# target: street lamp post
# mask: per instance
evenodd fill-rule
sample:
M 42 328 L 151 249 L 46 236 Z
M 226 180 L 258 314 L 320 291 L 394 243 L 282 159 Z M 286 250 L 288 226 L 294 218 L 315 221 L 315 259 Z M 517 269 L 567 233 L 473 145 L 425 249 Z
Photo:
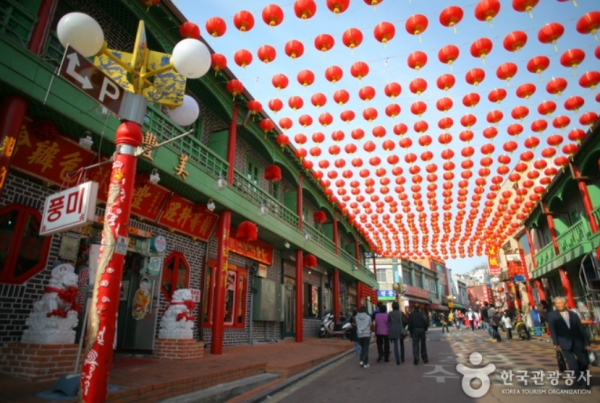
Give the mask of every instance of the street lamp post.
M 197 104 L 191 97 L 183 96 L 186 78 L 197 78 L 205 74 L 210 66 L 210 53 L 203 43 L 194 39 L 184 39 L 175 46 L 172 56 L 148 50 L 143 20 L 139 23 L 133 55 L 120 51 L 121 57 L 117 57 L 106 45 L 101 27 L 93 18 L 81 13 L 69 13 L 58 22 L 57 34 L 64 47 L 68 45 L 86 57 L 105 56 L 125 72 L 118 83 L 127 90 L 119 114 L 122 122 L 116 131 L 116 150 L 113 161 L 102 234 L 102 243 L 94 285 L 85 358 L 82 369 L 80 388 L 80 399 L 85 402 L 106 402 L 108 382 L 112 358 L 123 266 L 126 250 L 128 230 L 136 171 L 136 149 L 142 145 L 143 137 L 141 128 L 148 100 L 164 104 L 174 109 L 169 115 L 177 124 L 188 125 L 196 121 L 199 111 Z M 177 94 L 168 93 L 162 88 L 156 88 L 162 81 L 160 75 L 168 72 L 169 77 L 175 77 Z M 170 61 L 153 69 L 149 68 L 149 59 L 156 60 L 157 55 Z

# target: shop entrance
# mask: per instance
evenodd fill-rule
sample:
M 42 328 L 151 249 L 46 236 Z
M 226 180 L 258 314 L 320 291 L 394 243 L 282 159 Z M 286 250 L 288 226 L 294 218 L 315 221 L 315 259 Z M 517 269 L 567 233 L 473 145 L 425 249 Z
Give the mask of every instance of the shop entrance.
M 284 287 L 284 320 L 282 323 L 282 338 L 291 337 L 295 337 L 295 280 L 290 278 L 286 277 Z

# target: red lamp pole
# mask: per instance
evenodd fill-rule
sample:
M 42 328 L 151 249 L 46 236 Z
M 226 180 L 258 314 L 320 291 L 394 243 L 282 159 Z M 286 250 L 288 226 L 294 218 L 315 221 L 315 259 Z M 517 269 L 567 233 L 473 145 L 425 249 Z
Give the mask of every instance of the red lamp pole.
M 82 369 L 80 395 L 85 403 L 102 403 L 106 401 L 109 377 L 113 354 L 113 346 L 120 293 L 123 265 L 125 257 L 137 159 L 134 151 L 142 144 L 143 136 L 139 123 L 129 121 L 121 123 L 116 132 L 116 140 L 117 150 L 112 167 L 102 235 L 102 242 L 90 312 L 88 340 Z
M 217 254 L 217 264 L 215 272 L 215 295 L 213 309 L 213 323 L 211 345 L 211 354 L 219 355 L 222 354 L 224 329 L 225 299 L 228 266 L 229 244 L 229 230 L 231 222 L 231 211 L 226 210 L 221 213 L 217 228 L 218 249 Z

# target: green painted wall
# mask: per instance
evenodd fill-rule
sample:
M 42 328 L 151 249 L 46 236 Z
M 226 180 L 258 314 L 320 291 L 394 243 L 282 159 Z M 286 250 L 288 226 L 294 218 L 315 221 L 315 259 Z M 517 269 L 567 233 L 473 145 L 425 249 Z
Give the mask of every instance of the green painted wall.
M 333 223 L 326 223 L 322 225 L 323 229 L 323 232 L 327 237 L 328 238 L 333 241 Z
M 298 211 L 297 210 L 297 192 L 295 191 L 292 191 L 284 193 L 284 205 L 289 209 L 294 212 Z
M 590 197 L 594 208 L 599 207 L 600 207 L 600 186 L 599 182 L 594 184 L 588 184 L 587 186 Z
M 567 218 L 568 217 L 560 215 L 562 216 L 554 216 L 553 219 L 554 225 L 556 230 L 557 236 L 559 236 L 563 234 L 568 230 L 570 226 Z
M 208 146 L 213 152 L 214 152 L 222 158 L 227 160 L 228 148 L 228 130 L 224 130 L 219 132 L 211 133 Z

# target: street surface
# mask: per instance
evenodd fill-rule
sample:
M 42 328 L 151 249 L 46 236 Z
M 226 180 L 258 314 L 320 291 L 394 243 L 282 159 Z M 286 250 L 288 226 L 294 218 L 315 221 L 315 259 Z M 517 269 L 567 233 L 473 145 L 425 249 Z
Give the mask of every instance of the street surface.
M 476 399 L 467 395 L 461 385 L 463 376 L 457 369 L 458 363 L 473 368 L 484 368 L 491 363 L 496 367 L 487 367 L 490 383 L 489 391 L 477 399 L 478 402 L 598 402 L 600 398 L 600 368 L 591 367 L 591 390 L 566 386 L 563 374 L 558 381 L 552 371 L 557 371 L 555 352 L 551 343 L 537 339 L 527 341 L 515 340 L 506 343 L 505 333 L 501 333 L 503 341 L 499 343 L 488 341 L 486 330 L 457 330 L 452 328 L 449 334 L 442 334 L 439 328 L 429 330 L 427 343 L 429 363 L 424 365 L 422 359 L 416 367 L 413 363 L 411 339 L 405 341 L 405 362 L 397 366 L 392 352 L 389 363 L 377 362 L 377 352 L 375 342 L 371 345 L 369 356 L 370 368 L 360 368 L 355 354 L 312 375 L 269 399 L 269 402 L 302 403 L 361 402 L 394 402 L 399 400 L 413 402 L 472 402 Z M 480 386 L 480 381 L 473 381 L 471 394 L 476 395 Z M 478 366 L 469 362 L 470 358 L 476 362 L 477 354 L 470 353 L 480 353 L 483 360 Z

